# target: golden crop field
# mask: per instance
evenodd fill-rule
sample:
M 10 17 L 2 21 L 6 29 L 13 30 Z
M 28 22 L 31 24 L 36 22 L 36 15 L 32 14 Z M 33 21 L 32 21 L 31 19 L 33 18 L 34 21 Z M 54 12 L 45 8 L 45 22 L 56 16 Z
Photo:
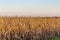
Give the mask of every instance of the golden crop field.
M 56 37 L 59 36 L 60 36 L 60 17 L 0 17 L 0 40 L 49 40 L 51 37 L 51 39 Z

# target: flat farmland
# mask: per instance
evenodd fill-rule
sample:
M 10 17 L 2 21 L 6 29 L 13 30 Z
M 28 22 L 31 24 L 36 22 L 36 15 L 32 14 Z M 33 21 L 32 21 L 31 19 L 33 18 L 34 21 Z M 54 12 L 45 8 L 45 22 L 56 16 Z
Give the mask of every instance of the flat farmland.
M 0 17 L 0 40 L 46 40 L 55 39 L 56 37 L 60 37 L 60 17 Z

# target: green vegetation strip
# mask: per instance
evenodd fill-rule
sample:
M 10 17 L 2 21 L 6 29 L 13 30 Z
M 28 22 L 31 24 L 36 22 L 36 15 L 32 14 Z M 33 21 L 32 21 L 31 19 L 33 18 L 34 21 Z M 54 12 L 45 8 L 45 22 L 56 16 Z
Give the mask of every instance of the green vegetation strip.
M 53 40 L 60 40 L 60 37 L 55 37 L 55 39 L 50 39 Z

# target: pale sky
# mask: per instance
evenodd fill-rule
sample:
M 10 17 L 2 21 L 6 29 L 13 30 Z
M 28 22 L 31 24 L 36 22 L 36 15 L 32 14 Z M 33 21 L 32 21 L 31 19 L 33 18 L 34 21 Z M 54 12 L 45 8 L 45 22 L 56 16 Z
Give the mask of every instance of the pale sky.
M 0 0 L 0 16 L 60 16 L 60 0 Z

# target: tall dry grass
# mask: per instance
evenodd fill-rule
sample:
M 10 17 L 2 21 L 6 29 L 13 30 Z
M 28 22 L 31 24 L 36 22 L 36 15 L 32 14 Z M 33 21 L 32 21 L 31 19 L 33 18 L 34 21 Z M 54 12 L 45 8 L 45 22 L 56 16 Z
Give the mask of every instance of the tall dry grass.
M 55 36 L 60 36 L 60 18 L 58 17 L 0 17 L 0 40 L 47 40 L 57 37 Z

